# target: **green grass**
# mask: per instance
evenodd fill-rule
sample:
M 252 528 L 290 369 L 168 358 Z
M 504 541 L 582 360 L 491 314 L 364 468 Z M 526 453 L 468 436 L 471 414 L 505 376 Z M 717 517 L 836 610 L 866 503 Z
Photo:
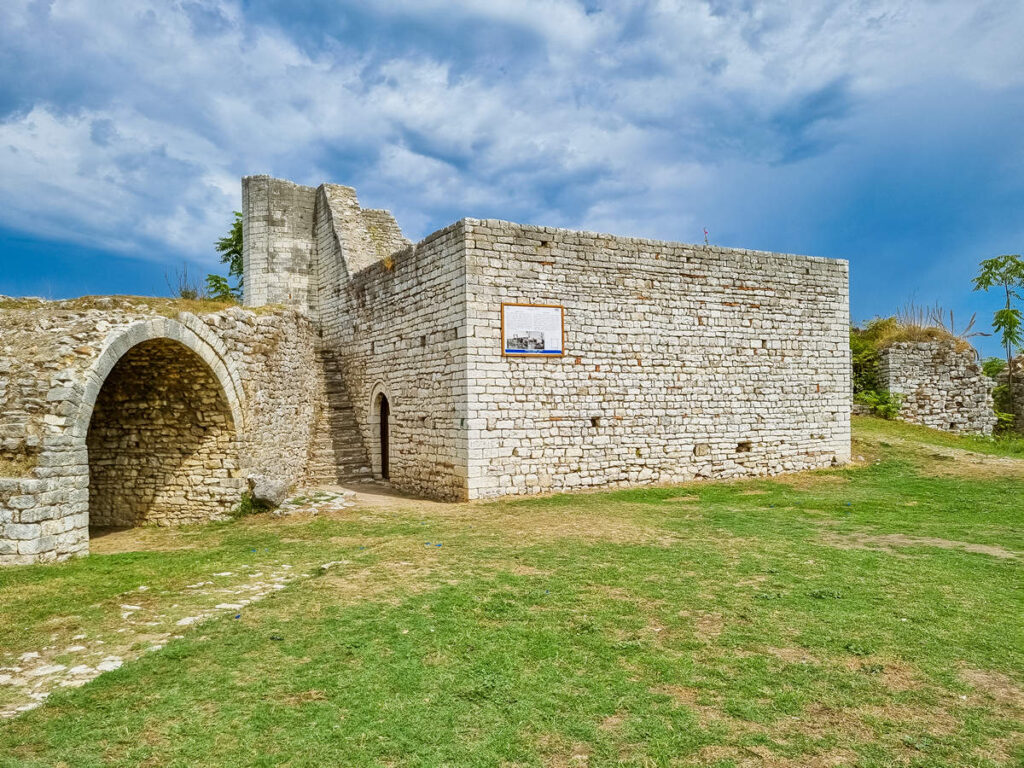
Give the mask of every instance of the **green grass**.
M 18 653 L 66 643 L 79 632 L 117 642 L 121 605 L 146 584 L 146 610 L 173 618 L 191 610 L 189 584 L 216 572 L 275 569 L 286 562 L 305 577 L 240 612 L 180 631 L 183 637 L 77 689 L 59 690 L 42 707 L 0 724 L 0 766 L 648 766 L 731 765 L 987 766 L 1024 764 L 1024 469 L 931 460 L 931 447 L 979 450 L 977 442 L 860 418 L 854 428 L 865 465 L 789 478 L 619 491 L 435 508 L 355 509 L 311 520 L 270 521 L 257 517 L 185 530 L 145 532 L 146 551 L 92 556 L 69 564 L 0 570 L 0 650 Z M 985 443 L 989 455 L 1014 453 Z

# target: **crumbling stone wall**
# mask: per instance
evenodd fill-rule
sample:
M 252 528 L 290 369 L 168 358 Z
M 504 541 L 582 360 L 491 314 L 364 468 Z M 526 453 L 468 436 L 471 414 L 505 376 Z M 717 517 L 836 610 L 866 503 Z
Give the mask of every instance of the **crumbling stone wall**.
M 992 398 L 993 381 L 983 374 L 973 349 L 960 346 L 955 342 L 936 341 L 932 342 L 899 342 L 884 350 L 880 355 L 879 376 L 882 385 L 891 392 L 904 395 L 899 418 L 908 422 L 952 432 L 970 434 L 991 434 L 996 423 Z
M 115 472 L 125 475 L 125 461 L 168 463 L 173 452 L 163 447 L 155 455 L 133 449 L 130 434 L 160 446 L 157 431 L 141 432 L 142 405 L 132 414 L 132 402 L 151 400 L 182 414 L 182 397 L 194 408 L 190 417 L 207 432 L 199 441 L 203 467 L 186 460 L 183 474 L 163 473 L 170 487 L 157 493 L 186 504 L 174 513 L 175 520 L 215 517 L 226 513 L 241 494 L 249 475 L 269 475 L 291 485 L 304 482 L 315 401 L 318 396 L 313 327 L 307 317 L 290 310 L 266 310 L 259 314 L 236 308 L 200 315 L 183 312 L 172 319 L 159 313 L 174 314 L 174 304 L 119 297 L 105 297 L 66 302 L 0 301 L 0 443 L 5 453 L 0 476 L 0 565 L 58 559 L 87 551 L 90 522 L 116 523 L 137 518 L 147 491 L 121 498 L 134 513 L 111 511 Z M 152 342 L 180 345 L 185 351 L 175 359 L 199 366 L 186 373 L 169 355 L 158 354 Z M 160 380 L 167 370 L 193 390 L 187 397 Z M 130 469 L 152 492 L 158 475 L 133 464 Z M 146 520 L 171 522 L 169 507 L 143 514 Z M 121 373 L 133 368 L 137 384 L 120 386 Z M 91 437 L 96 456 L 89 456 L 90 427 L 96 414 L 99 431 Z M 90 519 L 90 495 L 99 500 L 99 519 Z M 120 426 L 111 422 L 113 403 L 123 411 Z M 182 440 L 201 437 L 191 430 L 177 434 Z M 90 494 L 90 474 L 99 483 Z M 169 422 L 162 425 L 171 439 Z

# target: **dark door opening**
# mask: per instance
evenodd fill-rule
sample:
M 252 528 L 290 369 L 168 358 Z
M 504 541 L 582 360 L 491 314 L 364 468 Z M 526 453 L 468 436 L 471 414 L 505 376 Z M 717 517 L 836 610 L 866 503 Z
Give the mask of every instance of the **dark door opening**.
M 388 480 L 390 475 L 389 466 L 389 426 L 390 408 L 388 400 L 386 396 L 382 394 L 380 404 L 380 434 L 381 468 L 381 477 Z

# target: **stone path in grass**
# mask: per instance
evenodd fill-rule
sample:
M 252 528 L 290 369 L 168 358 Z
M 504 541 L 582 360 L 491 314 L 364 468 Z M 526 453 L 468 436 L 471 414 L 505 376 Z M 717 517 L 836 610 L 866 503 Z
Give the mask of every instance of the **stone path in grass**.
M 183 632 L 212 618 L 234 615 L 238 619 L 244 609 L 298 579 L 309 577 L 310 573 L 299 573 L 291 563 L 278 563 L 264 566 L 242 565 L 238 570 L 200 574 L 181 591 L 157 593 L 145 584 L 120 595 L 110 610 L 119 612 L 119 619 L 111 618 L 116 628 L 105 627 L 94 635 L 78 634 L 69 642 L 58 643 L 20 654 L 0 652 L 0 718 L 9 718 L 40 706 L 52 692 L 61 688 L 77 687 L 146 653 L 159 650 L 171 640 L 183 637 Z M 288 501 L 271 515 L 278 516 L 327 514 L 355 506 L 355 492 L 341 489 L 311 491 Z M 111 534 L 97 550 L 105 552 L 130 551 L 146 548 L 147 529 L 133 529 Z M 325 570 L 348 562 L 336 561 L 320 566 Z
M 145 584 L 119 596 L 120 627 L 103 634 L 103 638 L 81 634 L 74 636 L 71 644 L 52 645 L 18 655 L 0 653 L 0 686 L 4 695 L 0 702 L 0 718 L 8 718 L 40 706 L 53 691 L 61 688 L 81 686 L 105 672 L 111 671 L 147 652 L 157 651 L 172 639 L 181 638 L 183 630 L 212 618 L 233 614 L 238 618 L 244 608 L 285 587 L 295 579 L 309 577 L 308 573 L 296 573 L 290 564 L 278 564 L 269 568 L 244 566 L 237 571 L 202 574 L 179 595 L 180 602 L 154 609 L 146 606 L 150 590 Z

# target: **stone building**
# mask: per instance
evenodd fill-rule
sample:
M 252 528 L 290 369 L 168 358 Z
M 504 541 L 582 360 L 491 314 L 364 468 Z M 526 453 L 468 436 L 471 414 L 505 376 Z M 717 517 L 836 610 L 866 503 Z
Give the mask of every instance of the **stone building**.
M 964 343 L 937 340 L 924 342 L 898 342 L 881 351 L 879 361 L 879 378 L 881 387 L 903 397 L 899 418 L 904 421 L 951 432 L 969 434 L 991 434 L 996 424 L 992 394 L 994 382 L 982 372 L 975 349 Z
M 362 209 L 352 188 L 325 184 L 315 188 L 256 175 L 243 179 L 244 308 L 179 313 L 171 302 L 112 297 L 64 302 L 0 301 L 0 564 L 56 559 L 88 551 L 88 526 L 193 521 L 225 515 L 248 484 L 268 479 L 291 487 L 379 477 L 406 491 L 448 501 L 596 487 L 770 474 L 836 465 L 848 461 L 850 392 L 848 273 L 843 261 L 622 237 L 465 218 L 411 245 L 387 211 Z

